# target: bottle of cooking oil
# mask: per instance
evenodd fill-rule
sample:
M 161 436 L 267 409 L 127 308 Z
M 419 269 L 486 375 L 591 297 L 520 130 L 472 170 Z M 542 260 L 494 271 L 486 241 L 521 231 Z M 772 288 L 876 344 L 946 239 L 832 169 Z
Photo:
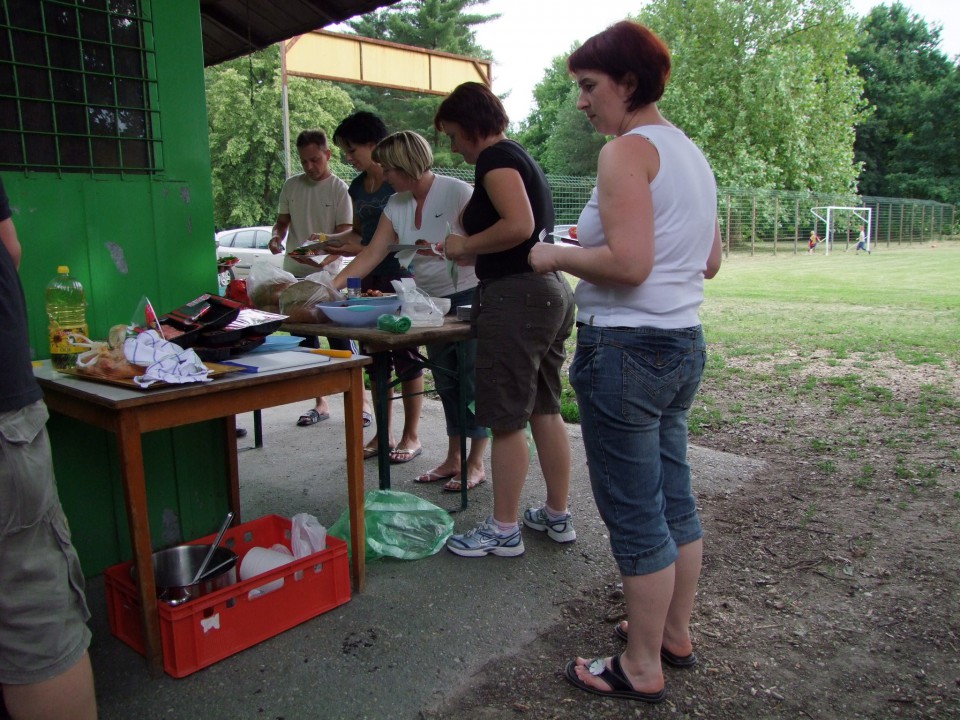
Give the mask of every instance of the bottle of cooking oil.
M 48 284 L 45 291 L 46 307 L 49 320 L 49 333 L 51 360 L 54 369 L 65 369 L 75 367 L 77 356 L 89 348 L 71 343 L 70 334 L 88 336 L 88 328 L 85 316 L 86 303 L 84 289 L 80 281 L 70 275 L 69 266 L 62 265 L 57 268 L 57 274 Z

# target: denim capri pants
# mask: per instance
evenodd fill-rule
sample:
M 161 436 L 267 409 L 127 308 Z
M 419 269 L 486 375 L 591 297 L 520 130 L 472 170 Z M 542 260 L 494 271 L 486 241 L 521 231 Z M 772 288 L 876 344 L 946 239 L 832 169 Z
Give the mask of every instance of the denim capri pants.
M 691 485 L 691 474 L 687 459 L 687 416 L 702 377 L 707 355 L 701 326 L 680 329 L 638 328 L 606 328 L 580 324 L 578 328 L 576 352 L 568 374 L 579 403 L 583 437 L 592 488 L 600 515 L 608 528 L 613 556 L 623 576 L 648 575 L 670 566 L 677 558 L 677 547 L 701 539 L 702 530 Z

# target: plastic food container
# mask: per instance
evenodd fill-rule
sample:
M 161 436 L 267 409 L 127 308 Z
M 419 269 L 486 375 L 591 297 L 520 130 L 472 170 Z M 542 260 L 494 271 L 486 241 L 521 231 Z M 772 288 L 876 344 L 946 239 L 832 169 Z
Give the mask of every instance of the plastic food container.
M 369 304 L 358 302 L 347 304 L 341 302 L 319 303 L 318 307 L 330 321 L 339 325 L 351 327 L 375 327 L 380 314 L 394 314 L 400 309 L 400 300 L 395 297 L 389 302 L 381 302 L 383 298 L 376 298 L 377 303 Z

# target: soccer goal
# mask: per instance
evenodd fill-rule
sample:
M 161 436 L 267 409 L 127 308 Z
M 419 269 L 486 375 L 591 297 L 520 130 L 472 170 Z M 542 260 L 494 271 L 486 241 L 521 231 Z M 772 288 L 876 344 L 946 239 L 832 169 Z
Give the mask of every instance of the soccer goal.
M 870 253 L 872 238 L 872 207 L 824 206 L 811 208 L 811 211 L 816 218 L 824 223 L 825 227 L 824 245 L 826 255 L 830 254 L 836 232 L 839 224 L 843 224 L 847 230 L 855 230 L 857 234 L 857 242 L 864 241 L 866 251 Z M 861 227 L 864 237 L 860 238 Z

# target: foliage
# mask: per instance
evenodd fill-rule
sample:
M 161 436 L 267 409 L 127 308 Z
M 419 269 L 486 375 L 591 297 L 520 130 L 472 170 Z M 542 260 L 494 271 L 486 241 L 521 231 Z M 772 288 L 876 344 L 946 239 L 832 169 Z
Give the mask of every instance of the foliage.
M 860 98 L 862 83 L 846 62 L 846 53 L 855 47 L 855 23 L 845 13 L 843 0 L 811 0 L 802 4 L 788 0 L 652 0 L 636 18 L 659 33 L 671 48 L 673 67 L 671 80 L 660 106 L 666 116 L 685 131 L 704 149 L 721 184 L 742 187 L 839 192 L 851 191 L 858 173 L 853 161 L 854 128 L 865 110 Z M 566 74 L 564 58 L 556 58 L 535 91 L 538 107 L 521 127 L 523 140 L 550 172 L 570 172 L 573 167 L 562 167 L 563 151 L 596 154 L 600 142 L 590 127 L 574 125 L 571 114 L 560 110 L 576 105 L 576 91 Z M 572 156 L 566 162 L 582 167 L 583 161 Z
M 956 202 L 960 192 L 960 69 L 939 50 L 940 28 L 929 27 L 923 19 L 897 3 L 890 6 L 877 6 L 861 21 L 859 45 L 849 57 L 864 79 L 866 97 L 875 110 L 874 115 L 859 127 L 855 146 L 856 158 L 864 165 L 859 187 L 865 195 L 900 196 Z
M 271 224 L 275 221 L 280 188 L 284 181 L 282 94 L 280 70 L 279 47 L 274 46 L 248 56 L 206 69 L 205 74 L 209 139 L 211 153 L 215 222 L 217 229 Z M 330 133 L 342 117 L 352 110 L 352 102 L 346 93 L 330 84 L 291 76 L 288 83 L 288 99 L 293 173 L 300 171 L 294 143 L 296 136 L 303 129 L 320 128 Z
M 606 138 L 595 131 L 584 114 L 576 108 L 577 90 L 566 69 L 566 59 L 566 55 L 555 57 L 540 83 L 534 89 L 535 108 L 521 126 L 518 139 L 541 164 L 547 173 L 580 176 L 590 176 L 595 174 L 598 153 Z M 569 52 L 573 51 L 580 44 L 574 44 Z
M 488 0 L 407 0 L 365 15 L 346 23 L 359 36 L 477 58 L 490 59 L 490 52 L 477 44 L 473 27 L 497 18 L 497 14 L 480 14 L 467 11 L 472 7 L 484 4 Z M 433 117 L 442 97 L 387 88 L 342 84 L 342 88 L 351 96 L 357 108 L 371 111 L 381 116 L 391 131 L 414 130 L 428 139 L 434 147 L 436 166 L 452 167 L 462 164 L 462 158 L 450 152 L 433 126 Z
M 848 65 L 846 55 L 855 45 L 855 23 L 845 12 L 843 0 L 813 0 L 801 4 L 790 0 L 685 0 L 655 0 L 642 11 L 639 19 L 657 31 L 670 46 L 673 57 L 673 74 L 661 107 L 665 115 L 689 134 L 705 150 L 721 185 L 844 193 L 852 188 L 858 172 L 853 162 L 854 128 L 862 115 L 861 81 Z

